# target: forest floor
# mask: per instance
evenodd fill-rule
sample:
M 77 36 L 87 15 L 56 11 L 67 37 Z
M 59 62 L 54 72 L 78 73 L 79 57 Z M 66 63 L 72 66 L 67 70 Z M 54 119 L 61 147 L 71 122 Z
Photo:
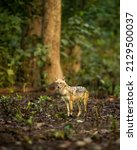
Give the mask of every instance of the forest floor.
M 43 92 L 33 93 L 19 93 L 2 96 L 0 96 L 0 150 L 61 150 L 65 149 L 70 150 L 120 150 L 120 136 L 119 121 L 120 113 L 119 98 L 113 97 L 108 97 L 104 99 L 98 99 L 90 98 L 88 104 L 88 111 L 86 116 L 76 117 L 77 108 L 75 107 L 74 113 L 74 117 L 67 117 L 66 112 L 66 107 L 64 103 L 59 96 L 49 97 Z

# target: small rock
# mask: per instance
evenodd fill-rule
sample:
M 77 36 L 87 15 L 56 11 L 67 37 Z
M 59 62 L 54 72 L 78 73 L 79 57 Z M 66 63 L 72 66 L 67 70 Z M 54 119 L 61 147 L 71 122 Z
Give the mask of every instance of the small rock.
M 86 142 L 82 141 L 77 141 L 76 144 L 77 146 L 82 147 L 86 145 Z
M 92 139 L 90 137 L 86 137 L 82 140 L 87 144 L 88 144 L 92 142 Z

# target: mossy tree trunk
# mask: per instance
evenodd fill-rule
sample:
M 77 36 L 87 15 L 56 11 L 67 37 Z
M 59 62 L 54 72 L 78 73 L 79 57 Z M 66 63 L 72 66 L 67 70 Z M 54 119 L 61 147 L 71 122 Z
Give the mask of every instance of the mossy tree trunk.
M 40 70 L 40 69 L 37 64 L 38 64 L 37 61 L 38 61 L 37 57 L 36 57 L 32 55 L 32 56 L 29 57 L 31 58 L 26 58 L 22 65 L 23 69 L 24 77 L 24 83 L 23 87 L 26 87 L 23 89 L 27 89 L 27 87 L 31 88 L 32 90 L 35 89 L 39 89 L 41 85 Z M 38 39 L 41 38 L 41 18 L 40 16 L 36 16 L 36 17 L 31 19 L 31 23 L 28 26 L 28 27 L 25 32 L 26 32 L 24 37 L 23 38 L 22 48 L 23 48 L 25 52 L 26 50 L 26 54 L 29 49 L 35 49 L 35 48 L 37 45 Z M 22 91 L 26 91 L 28 90 L 24 90 Z

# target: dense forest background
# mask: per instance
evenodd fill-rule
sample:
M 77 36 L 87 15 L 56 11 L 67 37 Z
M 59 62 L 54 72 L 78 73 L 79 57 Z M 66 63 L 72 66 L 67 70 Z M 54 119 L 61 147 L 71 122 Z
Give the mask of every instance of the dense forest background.
M 65 76 L 67 81 L 71 85 L 82 85 L 87 87 L 95 95 L 119 95 L 119 16 L 120 12 L 119 7 L 119 0 L 87 0 L 64 0 L 60 1 L 42 0 L 2 0 L 0 3 L 0 88 L 10 87 L 10 91 L 14 91 L 13 87 L 28 87 L 35 89 L 42 87 L 46 88 L 47 84 L 51 83 L 57 77 Z

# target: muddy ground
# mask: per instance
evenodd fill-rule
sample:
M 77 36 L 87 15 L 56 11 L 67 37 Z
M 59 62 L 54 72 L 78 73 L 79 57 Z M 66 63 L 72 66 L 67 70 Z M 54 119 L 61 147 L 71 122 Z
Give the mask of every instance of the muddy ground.
M 86 116 L 83 115 L 78 118 L 76 117 L 77 107 L 75 107 L 74 113 L 73 117 L 67 117 L 65 104 L 59 96 L 48 96 L 43 92 L 38 93 L 19 93 L 7 95 L 3 96 L 1 93 L 0 100 L 0 150 L 59 150 L 63 149 L 72 150 L 120 150 L 119 119 L 119 115 L 120 111 L 119 106 L 119 98 L 113 97 L 108 97 L 103 99 L 99 99 L 90 97 L 88 104 L 88 111 Z

